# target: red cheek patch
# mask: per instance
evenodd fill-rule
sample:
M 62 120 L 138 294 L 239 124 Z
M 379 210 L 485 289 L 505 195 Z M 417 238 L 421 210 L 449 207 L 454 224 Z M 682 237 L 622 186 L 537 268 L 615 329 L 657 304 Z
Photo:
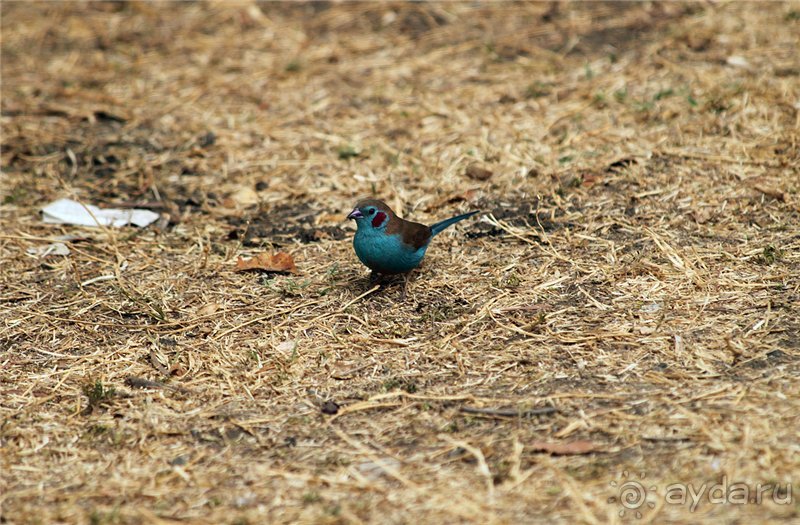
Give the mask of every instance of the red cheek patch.
M 372 221 L 372 227 L 377 228 L 381 226 L 385 220 L 387 216 L 384 212 L 377 212 Z

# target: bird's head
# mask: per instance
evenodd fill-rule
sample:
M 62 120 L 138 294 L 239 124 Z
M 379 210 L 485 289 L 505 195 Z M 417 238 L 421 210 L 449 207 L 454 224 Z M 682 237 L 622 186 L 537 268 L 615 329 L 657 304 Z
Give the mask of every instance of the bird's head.
M 370 229 L 384 229 L 394 215 L 393 211 L 383 202 L 375 199 L 366 199 L 359 201 L 347 217 L 349 219 L 355 220 L 358 228 L 359 229 L 365 228 Z

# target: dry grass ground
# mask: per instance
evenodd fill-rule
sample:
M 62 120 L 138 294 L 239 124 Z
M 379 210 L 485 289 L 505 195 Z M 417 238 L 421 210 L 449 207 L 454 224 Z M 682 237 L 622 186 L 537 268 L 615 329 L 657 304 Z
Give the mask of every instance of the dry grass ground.
M 800 167 L 800 3 L 571 3 L 307 4 L 2 2 L 2 166 L 0 223 L 0 523 L 608 523 L 767 523 L 800 521 Z M 485 212 L 438 237 L 402 303 L 398 284 L 373 291 L 351 248 L 352 225 L 342 220 L 357 197 L 381 195 L 403 215 L 430 222 L 476 207 Z M 137 204 L 163 213 L 162 223 L 143 230 L 45 226 L 37 210 L 60 196 L 106 206 Z M 759 504 L 665 503 L 667 485 L 780 484 Z M 236 256 L 281 250 L 294 256 L 299 275 L 234 273 Z M 624 473 L 650 491 L 639 517 L 616 502 Z M 69 255 L 41 257 L 26 252 L 64 234 L 80 234 Z M 471 163 L 493 172 L 486 181 L 466 176 Z M 790 504 L 780 504 L 789 483 L 794 483 Z

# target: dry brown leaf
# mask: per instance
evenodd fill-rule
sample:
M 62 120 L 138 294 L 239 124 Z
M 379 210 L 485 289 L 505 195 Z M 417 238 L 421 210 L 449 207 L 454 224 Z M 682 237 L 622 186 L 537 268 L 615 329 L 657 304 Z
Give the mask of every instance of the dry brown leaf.
M 581 175 L 581 184 L 586 187 L 591 187 L 602 179 L 602 175 L 598 173 L 586 172 Z
M 208 303 L 202 307 L 198 310 L 197 315 L 201 316 L 205 316 L 212 315 L 220 309 L 220 305 L 216 303 Z
M 298 272 L 292 256 L 284 252 L 278 252 L 274 254 L 270 254 L 262 252 L 249 259 L 245 259 L 241 257 L 237 259 L 235 271 L 239 272 L 244 271 L 262 271 L 280 273 L 290 273 L 297 274 Z
M 470 178 L 476 180 L 483 181 L 487 180 L 493 176 L 493 172 L 481 167 L 476 164 L 470 164 L 466 169 L 466 175 Z
M 771 187 L 763 184 L 757 184 L 752 187 L 758 191 L 768 196 L 786 202 L 786 194 L 782 191 L 776 188 Z
M 587 454 L 596 450 L 596 446 L 591 441 L 585 440 L 580 440 L 571 442 L 535 442 L 527 447 L 535 451 L 546 452 L 553 455 L 576 455 Z

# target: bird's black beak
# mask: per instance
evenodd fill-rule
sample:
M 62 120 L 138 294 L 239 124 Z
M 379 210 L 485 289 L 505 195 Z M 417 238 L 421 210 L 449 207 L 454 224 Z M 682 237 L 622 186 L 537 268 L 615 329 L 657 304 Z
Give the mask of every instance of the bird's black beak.
M 356 219 L 363 218 L 363 214 L 361 212 L 358 208 L 354 208 L 347 217 L 347 219 Z

